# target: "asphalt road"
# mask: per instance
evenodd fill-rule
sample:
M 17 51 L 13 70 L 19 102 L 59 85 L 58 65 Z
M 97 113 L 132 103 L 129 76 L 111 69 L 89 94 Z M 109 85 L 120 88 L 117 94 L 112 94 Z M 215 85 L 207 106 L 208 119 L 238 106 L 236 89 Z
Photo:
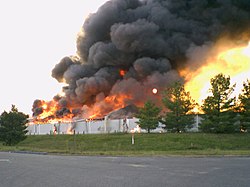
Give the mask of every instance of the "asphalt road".
M 160 186 L 165 187 L 218 187 L 222 186 L 231 187 L 245 187 L 250 186 L 250 157 L 215 157 L 201 158 L 179 157 L 106 157 L 66 156 L 47 155 L 31 154 L 27 154 L 0 152 L 0 187 L 20 187 L 24 186 L 41 187 L 48 187 L 52 186 L 61 187 L 90 187 L 140 187 L 156 187 Z

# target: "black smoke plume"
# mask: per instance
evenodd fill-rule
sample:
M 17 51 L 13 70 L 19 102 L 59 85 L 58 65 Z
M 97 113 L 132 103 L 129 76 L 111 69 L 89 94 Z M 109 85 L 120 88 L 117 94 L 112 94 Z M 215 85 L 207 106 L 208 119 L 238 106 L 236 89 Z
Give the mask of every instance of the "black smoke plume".
M 178 75 L 178 70 L 189 65 L 187 53 L 191 48 L 198 47 L 213 43 L 221 37 L 226 36 L 235 42 L 250 38 L 250 1 L 244 0 L 110 0 L 100 7 L 96 13 L 90 15 L 85 21 L 77 40 L 77 55 L 73 56 L 65 57 L 56 65 L 52 72 L 52 76 L 60 82 L 65 82 L 68 86 L 63 88 L 65 96 L 56 98 L 56 99 L 62 111 L 57 114 L 62 115 L 69 112 L 66 108 L 79 112 L 86 106 L 90 107 L 101 102 L 106 97 L 110 95 L 128 94 L 132 97 L 126 100 L 127 105 L 140 103 L 155 96 L 146 92 L 154 87 L 161 90 L 174 81 L 186 79 Z M 39 101 L 34 101 L 33 110 L 35 116 L 42 112 L 39 106 Z M 110 112 L 113 108 L 103 104 L 103 111 Z M 124 70 L 126 75 L 120 75 L 120 70 Z

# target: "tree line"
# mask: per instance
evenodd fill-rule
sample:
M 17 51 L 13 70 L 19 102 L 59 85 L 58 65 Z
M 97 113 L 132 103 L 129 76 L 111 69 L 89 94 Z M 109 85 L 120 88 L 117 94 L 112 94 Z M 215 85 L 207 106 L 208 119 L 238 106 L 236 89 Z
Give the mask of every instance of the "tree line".
M 230 80 L 230 76 L 226 76 L 222 74 L 219 74 L 210 80 L 210 88 L 208 91 L 210 95 L 205 98 L 200 106 L 193 100 L 189 92 L 185 90 L 184 86 L 181 82 L 177 82 L 165 89 L 162 95 L 162 103 L 165 110 L 163 115 L 162 109 L 157 106 L 151 101 L 147 101 L 142 108 L 139 108 L 139 112 L 137 116 L 139 119 L 138 123 L 141 128 L 145 129 L 149 132 L 153 129 L 157 128 L 159 123 L 160 122 L 165 125 L 166 130 L 170 132 L 184 132 L 192 128 L 195 122 L 194 117 L 194 108 L 198 107 L 202 113 L 201 115 L 202 119 L 199 125 L 199 131 L 207 133 L 224 133 L 247 132 L 250 128 L 250 80 L 246 80 L 243 84 L 242 92 L 237 97 L 232 97 L 236 84 L 231 86 Z

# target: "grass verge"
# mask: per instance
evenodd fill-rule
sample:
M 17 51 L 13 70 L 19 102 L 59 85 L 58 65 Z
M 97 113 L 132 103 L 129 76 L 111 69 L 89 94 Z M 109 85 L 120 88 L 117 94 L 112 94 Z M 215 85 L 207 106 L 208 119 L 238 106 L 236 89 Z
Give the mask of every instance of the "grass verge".
M 226 155 L 239 156 L 250 156 L 250 134 L 213 134 L 193 133 L 175 134 L 168 133 L 164 134 L 135 134 L 135 144 L 131 145 L 131 134 L 100 134 L 96 135 L 92 134 L 80 135 L 52 135 L 30 136 L 26 139 L 15 146 L 3 146 L 0 142 L 0 151 L 22 151 L 45 152 L 52 154 L 65 154 L 88 155 L 98 155 L 121 156 L 170 156 L 174 155 L 187 156 L 222 156 Z

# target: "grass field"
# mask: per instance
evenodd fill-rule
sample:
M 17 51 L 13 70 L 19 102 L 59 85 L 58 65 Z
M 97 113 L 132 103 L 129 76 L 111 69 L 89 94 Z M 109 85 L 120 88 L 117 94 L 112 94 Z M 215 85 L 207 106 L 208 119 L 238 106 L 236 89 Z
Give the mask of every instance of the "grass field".
M 92 134 L 80 135 L 50 135 L 28 136 L 27 139 L 15 146 L 3 146 L 0 142 L 0 151 L 25 151 L 44 152 L 56 154 L 66 154 L 89 155 L 134 156 L 168 156 L 175 155 L 190 156 L 188 155 L 197 156 L 210 156 L 233 155 L 239 155 L 250 156 L 250 134 L 247 133 L 243 134 L 213 134 L 193 133 L 175 134 L 167 133 L 165 134 L 135 134 L 135 144 L 131 145 L 131 134 L 102 134 L 96 135 Z

